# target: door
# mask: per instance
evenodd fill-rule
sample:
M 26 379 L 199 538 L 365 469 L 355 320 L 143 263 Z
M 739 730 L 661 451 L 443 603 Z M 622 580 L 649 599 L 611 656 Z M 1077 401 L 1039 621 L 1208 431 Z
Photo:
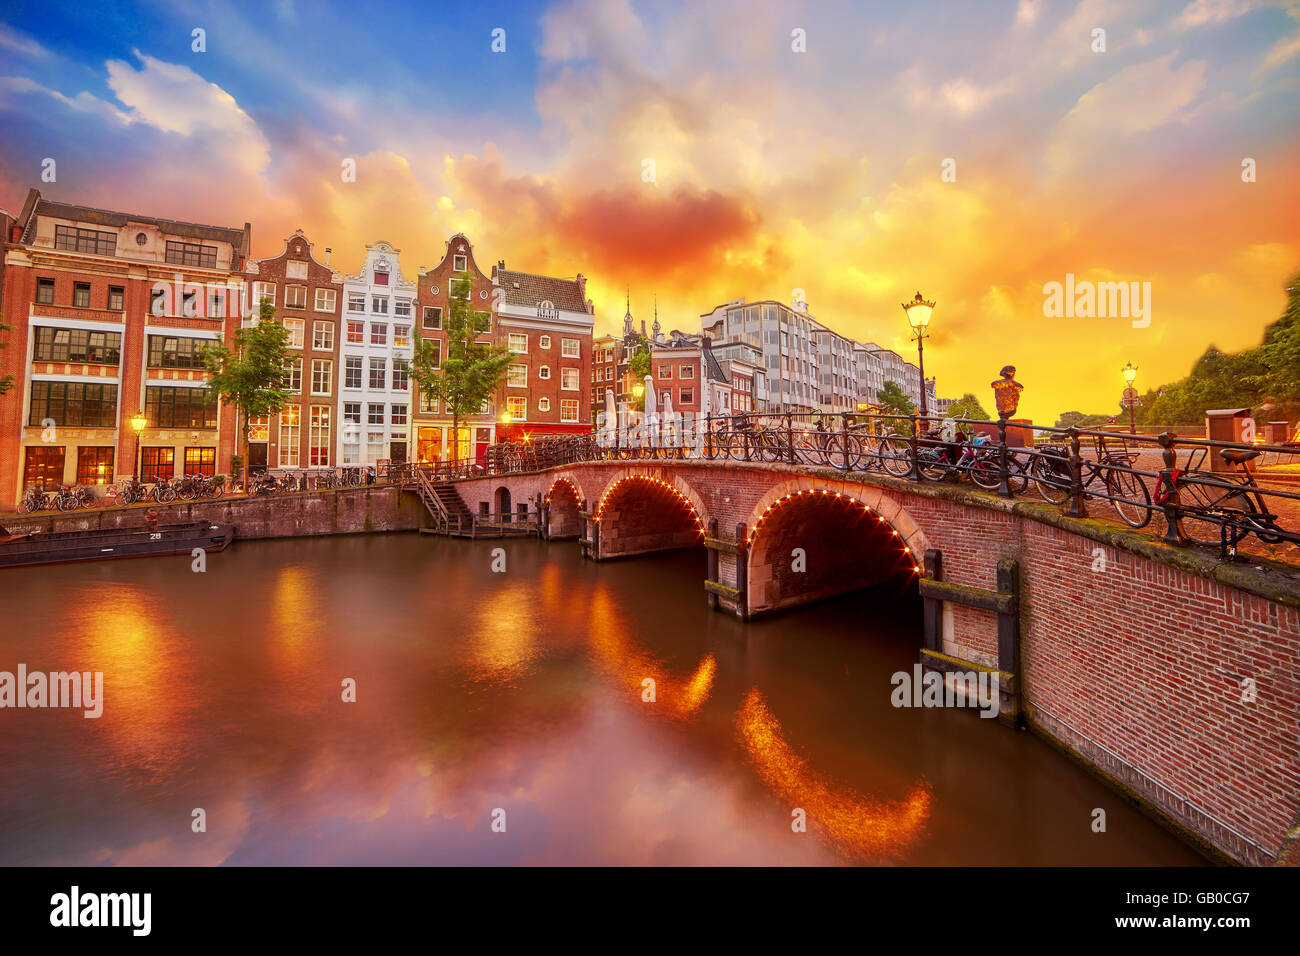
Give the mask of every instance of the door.
M 267 467 L 268 461 L 268 444 L 264 443 L 249 443 L 249 471 L 252 472 L 264 471 Z
M 390 454 L 389 458 L 391 463 L 405 463 L 407 451 L 407 441 L 390 441 Z
M 478 464 L 482 464 L 486 455 L 487 450 L 490 446 L 491 442 L 491 428 L 475 428 L 475 449 L 474 453 L 475 459 Z

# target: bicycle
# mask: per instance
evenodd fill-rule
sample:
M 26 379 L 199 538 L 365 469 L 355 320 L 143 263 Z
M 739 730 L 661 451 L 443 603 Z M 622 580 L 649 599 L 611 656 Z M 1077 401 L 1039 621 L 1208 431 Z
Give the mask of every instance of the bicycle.
M 1088 489 L 1099 482 L 1105 487 L 1105 493 L 1124 522 L 1135 529 L 1145 527 L 1152 517 L 1152 500 L 1150 491 L 1141 476 L 1129 470 L 1138 457 L 1137 453 L 1110 450 L 1101 436 L 1096 436 L 1097 461 L 1083 460 L 1080 469 L 1081 488 L 1088 497 L 1099 497 L 1097 492 L 1088 493 Z M 1039 495 L 1049 503 L 1061 505 L 1069 498 L 1072 483 L 1068 459 L 1069 453 L 1065 446 L 1050 444 L 1037 448 L 1027 474 Z
M 51 496 L 33 485 L 27 487 L 18 506 L 18 512 L 22 514 L 28 514 L 48 509 L 53 506 Z
M 1225 449 L 1220 452 L 1221 458 L 1238 470 L 1224 475 L 1208 475 L 1201 473 L 1179 476 L 1178 488 L 1189 492 L 1195 504 L 1180 504 L 1179 512 L 1184 533 L 1197 544 L 1214 546 L 1235 544 L 1253 532 L 1264 543 L 1275 544 L 1287 539 L 1287 533 L 1277 525 L 1277 515 L 1269 512 L 1260 487 L 1245 464 L 1261 454 L 1253 450 Z
M 60 512 L 71 512 L 83 507 L 83 499 L 80 493 L 81 489 L 74 489 L 67 485 L 62 485 L 53 498 L 53 504 Z
M 118 493 L 118 500 L 125 505 L 131 505 L 143 500 L 147 494 L 146 486 L 138 479 L 133 477 L 121 483 Z

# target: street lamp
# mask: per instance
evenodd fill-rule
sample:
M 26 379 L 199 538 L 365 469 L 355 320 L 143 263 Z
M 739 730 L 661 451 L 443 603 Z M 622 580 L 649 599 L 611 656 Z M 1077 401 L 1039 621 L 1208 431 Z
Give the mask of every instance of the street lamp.
M 1133 386 L 1138 369 L 1128 362 L 1121 371 L 1126 383 L 1121 404 L 1127 406 L 1130 413 L 1130 434 L 1136 434 L 1135 417 L 1135 408 L 1139 402 L 1137 390 Z
M 138 412 L 129 419 L 137 439 L 137 449 L 135 477 L 139 481 L 142 468 L 142 459 L 141 436 L 143 431 L 148 423 L 147 417 L 142 412 Z
M 920 375 L 920 413 L 923 418 L 928 417 L 928 409 L 926 397 L 926 383 L 923 360 L 923 340 L 928 334 L 928 327 L 935 304 L 933 301 L 925 301 L 918 290 L 912 302 L 902 304 L 910 326 L 918 346 L 918 364 Z

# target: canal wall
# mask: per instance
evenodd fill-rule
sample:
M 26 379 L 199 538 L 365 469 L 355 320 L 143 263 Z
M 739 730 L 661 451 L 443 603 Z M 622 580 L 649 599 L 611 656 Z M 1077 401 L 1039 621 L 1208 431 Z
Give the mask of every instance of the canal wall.
M 807 596 L 824 596 L 830 567 L 859 567 L 873 553 L 892 549 L 891 558 L 936 562 L 916 575 L 931 583 L 934 647 L 921 650 L 922 661 L 936 669 L 981 669 L 1000 673 L 1012 691 L 1016 722 L 1041 735 L 1157 817 L 1221 859 L 1254 865 L 1300 864 L 1300 851 L 1291 852 L 1300 820 L 1300 574 L 1264 560 L 1226 562 L 1203 550 L 1171 547 L 1146 534 L 1099 520 L 1069 518 L 1048 504 L 1006 499 L 965 487 L 763 464 L 743 465 L 691 461 L 637 464 L 617 461 L 580 464 L 524 475 L 459 482 L 457 488 L 471 509 L 507 487 L 514 502 L 559 495 L 561 481 L 574 489 L 584 520 L 584 550 L 600 558 L 619 554 L 620 539 L 644 543 L 646 508 L 689 510 L 709 532 L 695 537 L 711 547 L 710 602 L 744 616 L 798 603 L 796 594 L 771 602 L 794 576 L 787 573 L 795 546 L 807 553 Z M 850 519 L 863 529 L 856 537 L 841 533 Z
M 125 507 L 87 509 L 68 513 L 4 516 L 0 523 L 12 533 L 115 529 L 142 527 L 150 507 L 156 511 L 160 525 L 201 520 L 234 526 L 236 540 L 417 530 L 428 523 L 427 513 L 416 495 L 402 494 L 397 486 L 378 485 L 370 487 L 285 493 L 250 498 L 234 497 L 164 504 L 146 503 Z

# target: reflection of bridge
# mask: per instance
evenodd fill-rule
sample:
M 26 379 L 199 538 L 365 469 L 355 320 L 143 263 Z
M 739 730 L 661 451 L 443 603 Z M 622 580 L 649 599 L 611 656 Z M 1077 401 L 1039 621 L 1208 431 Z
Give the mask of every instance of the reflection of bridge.
M 1210 552 L 1173 547 L 1133 530 L 1065 514 L 1055 507 L 945 483 L 915 483 L 882 475 L 783 464 L 698 460 L 612 460 L 567 463 L 527 472 L 462 478 L 451 482 L 467 513 L 499 513 L 502 499 L 524 509 L 546 539 L 574 539 L 596 561 L 703 544 L 708 560 L 704 590 L 711 605 L 746 619 L 884 582 L 918 590 L 924 599 L 920 656 L 930 670 L 997 672 L 1004 720 L 1025 723 L 1224 856 L 1249 863 L 1300 862 L 1285 835 L 1300 811 L 1300 731 L 1293 712 L 1300 695 L 1300 575 L 1220 560 Z

